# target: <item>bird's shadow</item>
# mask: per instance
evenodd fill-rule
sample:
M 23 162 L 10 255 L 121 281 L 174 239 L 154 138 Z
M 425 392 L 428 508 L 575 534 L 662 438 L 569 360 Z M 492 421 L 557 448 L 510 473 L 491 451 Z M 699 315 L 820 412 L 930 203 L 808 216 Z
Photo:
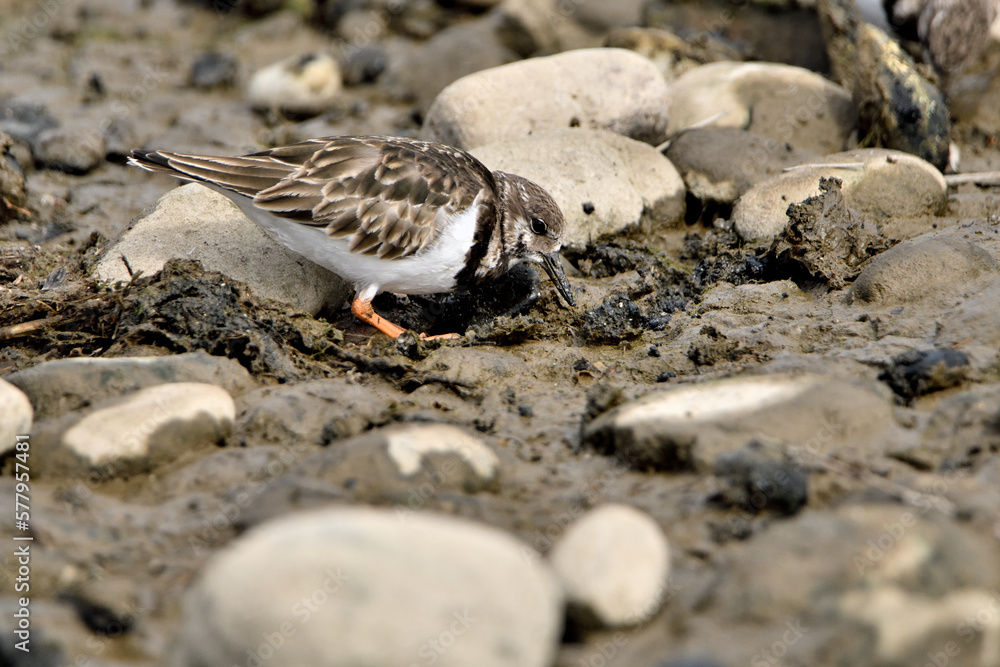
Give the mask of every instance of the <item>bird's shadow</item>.
M 524 312 L 536 303 L 540 295 L 540 279 L 535 269 L 529 264 L 517 264 L 506 275 L 485 285 L 444 294 L 402 296 L 384 292 L 374 299 L 373 306 L 380 315 L 408 329 L 433 335 L 448 333 L 464 333 L 468 328 L 484 325 L 501 316 L 511 316 Z

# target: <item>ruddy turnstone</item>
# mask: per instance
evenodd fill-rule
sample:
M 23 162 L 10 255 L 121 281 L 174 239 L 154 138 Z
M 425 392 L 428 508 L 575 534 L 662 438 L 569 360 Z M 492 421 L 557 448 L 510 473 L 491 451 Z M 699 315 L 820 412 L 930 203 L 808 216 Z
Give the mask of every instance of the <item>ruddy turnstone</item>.
M 467 152 L 439 144 L 394 137 L 346 136 L 310 140 L 239 157 L 204 156 L 155 150 L 133 150 L 129 164 L 202 184 L 227 196 L 278 242 L 354 284 L 353 314 L 393 338 L 405 330 L 375 313 L 370 301 L 382 290 L 402 294 L 430 294 L 486 283 L 503 275 L 514 263 L 529 262 L 541 264 L 568 305 L 575 304 L 558 255 L 566 226 L 559 207 L 545 190 L 521 176 L 490 170 Z

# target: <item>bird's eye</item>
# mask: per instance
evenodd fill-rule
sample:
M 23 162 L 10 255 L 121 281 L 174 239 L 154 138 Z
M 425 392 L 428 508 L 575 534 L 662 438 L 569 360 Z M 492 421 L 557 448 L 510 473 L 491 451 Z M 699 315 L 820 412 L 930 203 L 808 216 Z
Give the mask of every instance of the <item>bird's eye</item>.
M 547 224 L 542 220 L 538 218 L 533 218 L 530 223 L 532 232 L 537 235 L 544 235 L 547 231 Z

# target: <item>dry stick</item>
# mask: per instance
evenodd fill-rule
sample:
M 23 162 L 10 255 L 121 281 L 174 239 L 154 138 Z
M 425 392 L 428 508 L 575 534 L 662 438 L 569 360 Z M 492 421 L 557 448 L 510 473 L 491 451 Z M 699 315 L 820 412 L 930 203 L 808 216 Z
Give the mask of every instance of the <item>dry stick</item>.
M 969 183 L 974 183 L 980 185 L 1000 185 L 1000 171 L 994 171 L 990 172 L 976 172 L 953 174 L 945 175 L 944 178 L 947 185 L 951 187 Z
M 14 204 L 5 197 L 0 197 L 5 205 L 20 215 L 24 217 L 28 218 L 32 217 L 32 212 L 25 208 L 18 206 Z
M 807 169 L 818 168 L 843 169 L 861 169 L 865 167 L 865 163 L 857 162 L 851 162 L 849 163 L 813 163 L 797 165 L 784 168 L 781 172 L 788 172 Z
M 3 327 L 0 327 L 0 340 L 4 340 L 29 334 L 62 321 L 64 316 L 54 316 Z
M 720 118 L 724 117 L 730 111 L 723 111 L 703 120 L 681 129 L 678 131 L 670 138 L 656 147 L 657 151 L 662 152 L 668 148 L 673 140 L 677 138 L 686 132 L 704 127 L 710 125 Z

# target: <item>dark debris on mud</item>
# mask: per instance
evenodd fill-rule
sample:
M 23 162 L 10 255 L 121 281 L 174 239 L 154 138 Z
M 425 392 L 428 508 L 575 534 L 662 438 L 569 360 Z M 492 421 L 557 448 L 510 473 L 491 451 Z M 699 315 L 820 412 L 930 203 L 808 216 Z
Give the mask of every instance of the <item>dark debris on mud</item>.
M 199 350 L 234 359 L 264 381 L 282 382 L 327 376 L 349 369 L 378 374 L 409 392 L 427 382 L 449 382 L 413 367 L 441 344 L 512 346 L 531 340 L 566 337 L 587 346 L 633 344 L 646 334 L 666 330 L 674 313 L 692 308 L 705 290 L 720 282 L 741 284 L 789 277 L 817 281 L 833 287 L 853 278 L 866 258 L 884 248 L 887 242 L 862 222 L 843 223 L 842 216 L 850 217 L 836 183 L 826 183 L 823 195 L 789 208 L 794 222 L 785 236 L 765 251 L 743 247 L 732 231 L 716 229 L 686 236 L 680 264 L 661 251 L 629 241 L 593 245 L 581 252 L 566 252 L 566 258 L 585 279 L 614 281 L 599 304 L 588 309 L 566 308 L 547 279 L 531 265 L 517 265 L 504 278 L 484 287 L 449 294 L 405 297 L 382 293 L 374 304 L 381 314 L 415 332 L 467 334 L 461 343 L 426 342 L 408 334 L 393 342 L 367 337 L 362 345 L 345 344 L 343 331 L 357 326 L 347 309 L 325 314 L 331 323 L 255 298 L 246 286 L 219 273 L 204 270 L 198 262 L 174 260 L 153 276 L 139 276 L 116 290 L 87 279 L 87 268 L 104 240 L 96 237 L 79 251 L 57 254 L 22 245 L 0 248 L 0 273 L 13 286 L 0 293 L 0 370 L 12 371 L 47 360 L 71 356 L 163 355 Z M 693 360 L 700 365 L 733 357 L 732 341 L 718 341 L 718 350 Z M 450 386 L 457 394 L 468 394 L 470 386 Z M 834 233 L 826 228 L 831 225 L 847 231 Z
M 783 273 L 797 282 L 813 281 L 827 285 L 831 289 L 841 289 L 856 278 L 867 260 L 892 246 L 893 242 L 883 236 L 877 225 L 868 221 L 847 206 L 841 191 L 842 180 L 834 178 L 821 178 L 819 182 L 821 194 L 788 206 L 787 213 L 790 221 L 784 233 L 773 242 L 768 252 L 772 271 Z
M 674 312 L 685 309 L 699 291 L 688 273 L 669 260 L 662 252 L 629 242 L 593 244 L 581 252 L 565 252 L 566 259 L 586 278 L 603 279 L 631 273 L 626 290 L 610 294 L 596 307 L 586 310 L 566 309 L 547 280 L 531 265 L 516 265 L 505 277 L 489 285 L 451 294 L 402 297 L 390 294 L 379 295 L 374 304 L 379 313 L 409 329 L 436 334 L 452 332 L 468 332 L 475 343 L 505 346 L 567 334 L 575 334 L 587 345 L 614 345 L 638 339 L 644 332 L 664 330 Z
M 917 397 L 959 385 L 968 378 L 971 370 L 968 357 L 964 352 L 948 348 L 942 349 L 935 348 L 927 350 L 909 350 L 893 357 L 883 372 L 879 375 L 879 379 L 887 383 L 902 402 L 910 403 Z
M 123 306 L 109 353 L 115 356 L 132 348 L 156 347 L 174 354 L 202 349 L 212 355 L 232 358 L 256 375 L 273 377 L 281 382 L 293 379 L 311 371 L 307 362 L 295 359 L 294 353 L 311 354 L 315 352 L 317 343 L 304 328 L 295 325 L 282 310 L 255 301 L 244 286 L 220 273 L 203 270 L 199 262 L 187 260 L 174 260 L 167 263 L 163 270 L 149 279 L 139 279 L 128 286 L 122 296 Z
M 199 261 L 171 260 L 156 275 L 139 277 L 116 291 L 81 276 L 82 267 L 74 267 L 75 279 L 47 295 L 44 291 L 45 281 L 35 278 L 25 281 L 25 289 L 0 295 L 0 335 L 6 338 L 0 354 L 0 370 L 14 371 L 51 359 L 78 356 L 152 356 L 204 350 L 210 354 L 236 360 L 259 379 L 283 382 L 330 376 L 347 369 L 378 374 L 407 392 L 429 383 L 443 384 L 460 394 L 469 393 L 466 385 L 414 368 L 394 341 L 362 352 L 343 346 L 343 333 L 325 322 L 269 302 L 257 300 L 246 286 L 218 272 L 204 270 Z M 48 262 L 37 260 L 34 273 L 45 272 Z M 0 270 L 18 270 L 7 261 Z M 23 260 L 21 268 L 32 270 Z M 24 324 L 39 323 L 26 330 Z
M 766 258 L 758 251 L 744 247 L 736 233 L 728 229 L 711 229 L 702 234 L 692 233 L 685 235 L 681 258 L 697 263 L 691 273 L 691 284 L 699 293 L 720 282 L 724 282 L 740 285 L 769 279 L 766 270 Z
M 316 371 L 302 356 L 316 352 L 316 343 L 326 332 L 311 331 L 278 308 L 256 301 L 245 286 L 219 273 L 202 270 L 199 261 L 173 260 L 153 276 L 139 276 L 120 289 L 111 289 L 85 277 L 85 261 L 61 269 L 73 279 L 63 278 L 57 288 L 47 289 L 53 274 L 25 279 L 21 290 L 9 290 L 0 296 L 0 335 L 7 339 L 0 360 L 5 369 L 17 369 L 24 362 L 37 363 L 49 359 L 73 356 L 110 356 L 171 354 L 198 350 L 235 359 L 253 373 L 285 381 Z M 36 261 L 30 265 L 22 258 L 0 264 L 0 271 L 26 271 L 29 276 L 45 270 L 45 261 Z
M 661 252 L 641 245 L 625 242 L 621 244 L 608 243 L 593 245 L 581 253 L 567 253 L 569 261 L 586 277 L 600 279 L 634 272 L 634 279 L 627 283 L 628 290 L 614 292 L 605 297 L 600 305 L 580 313 L 573 324 L 586 345 L 614 345 L 637 339 L 646 331 L 660 331 L 666 328 L 673 313 L 685 309 L 698 292 L 691 282 L 689 273 L 680 269 Z
M 114 297 L 85 278 L 87 263 L 94 258 L 103 239 L 95 233 L 83 247 L 76 251 L 56 253 L 34 245 L 20 244 L 0 244 L 0 280 L 5 285 L 0 290 L 0 373 L 50 359 L 68 356 L 88 356 L 106 347 L 116 318 L 108 314 L 115 309 Z
M 734 231 L 727 229 L 714 229 L 685 236 L 681 259 L 696 263 L 690 275 L 690 284 L 694 293 L 701 293 L 717 283 L 726 282 L 736 285 L 790 279 L 805 290 L 816 288 L 827 290 L 841 289 L 854 280 L 868 260 L 891 247 L 895 243 L 884 236 L 878 226 L 847 206 L 841 191 L 842 182 L 834 178 L 820 180 L 820 194 L 790 205 L 787 210 L 789 224 L 783 233 L 767 248 L 749 248 L 744 246 Z
M 538 274 L 532 266 L 525 264 L 515 266 L 503 277 L 486 285 L 444 294 L 402 296 L 389 293 L 379 294 L 374 301 L 374 306 L 381 315 L 407 329 L 434 335 L 449 333 L 462 333 L 469 329 L 476 329 L 484 338 L 492 330 L 495 319 L 504 318 L 513 321 L 536 305 L 555 305 L 547 289 L 543 292 Z M 511 342 L 520 342 L 524 339 L 515 336 Z

